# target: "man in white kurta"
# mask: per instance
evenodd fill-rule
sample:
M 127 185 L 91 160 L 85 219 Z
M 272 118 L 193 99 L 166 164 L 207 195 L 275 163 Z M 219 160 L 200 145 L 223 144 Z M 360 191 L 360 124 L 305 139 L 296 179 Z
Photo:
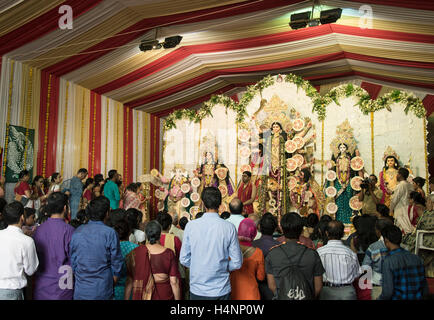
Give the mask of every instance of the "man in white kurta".
M 408 215 L 409 195 L 414 189 L 413 187 L 407 180 L 409 174 L 408 170 L 404 168 L 399 168 L 397 176 L 398 184 L 392 195 L 390 206 L 390 211 L 394 213 L 395 223 L 405 234 L 410 233 L 414 231 L 414 227 L 411 223 Z

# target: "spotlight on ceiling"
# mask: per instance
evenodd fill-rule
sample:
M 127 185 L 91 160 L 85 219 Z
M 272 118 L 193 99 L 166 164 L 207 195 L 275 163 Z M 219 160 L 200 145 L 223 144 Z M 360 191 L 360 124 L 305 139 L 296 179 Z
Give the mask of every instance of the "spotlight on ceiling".
M 289 24 L 291 28 L 295 30 L 296 29 L 304 28 L 306 27 L 308 22 L 309 22 L 311 12 L 301 12 L 303 13 L 292 14 L 290 17 L 290 22 Z
M 320 16 L 320 20 L 321 24 L 327 24 L 336 22 L 341 16 L 342 12 L 342 9 L 340 8 L 335 8 L 337 9 L 333 9 L 322 11 L 321 10 Z
M 142 41 L 140 45 L 139 44 L 139 49 L 142 51 L 147 51 L 155 49 L 159 46 L 159 48 L 161 48 L 161 44 L 159 44 L 158 40 L 149 40 L 145 41 Z
M 163 45 L 163 46 L 165 49 L 172 48 L 176 47 L 181 41 L 183 37 L 178 35 L 178 36 L 169 37 L 165 38 Z

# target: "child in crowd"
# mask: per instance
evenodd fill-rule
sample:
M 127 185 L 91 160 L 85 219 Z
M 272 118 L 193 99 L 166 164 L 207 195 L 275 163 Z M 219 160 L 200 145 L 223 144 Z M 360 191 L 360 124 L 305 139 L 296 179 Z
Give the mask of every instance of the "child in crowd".
M 22 227 L 22 229 L 25 235 L 32 237 L 37 227 L 36 221 L 35 220 L 36 214 L 36 210 L 32 208 L 24 208 L 24 219 L 25 217 L 24 223 Z

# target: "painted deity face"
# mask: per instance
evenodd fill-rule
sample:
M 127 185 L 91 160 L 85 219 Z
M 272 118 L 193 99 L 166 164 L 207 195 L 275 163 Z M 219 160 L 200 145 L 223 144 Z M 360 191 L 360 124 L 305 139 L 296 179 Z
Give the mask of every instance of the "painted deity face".
M 281 130 L 280 126 L 277 124 L 273 124 L 272 129 L 273 133 L 279 133 Z
M 207 152 L 205 155 L 206 161 L 206 163 L 214 163 L 213 154 L 211 152 Z
M 178 178 L 180 178 L 182 175 L 182 170 L 178 168 L 177 168 L 175 172 L 175 176 Z
M 340 144 L 339 146 L 339 150 L 341 154 L 344 154 L 347 150 L 347 148 L 345 144 Z
M 386 161 L 386 164 L 388 168 L 393 168 L 395 165 L 395 160 L 392 156 L 390 159 L 389 157 Z

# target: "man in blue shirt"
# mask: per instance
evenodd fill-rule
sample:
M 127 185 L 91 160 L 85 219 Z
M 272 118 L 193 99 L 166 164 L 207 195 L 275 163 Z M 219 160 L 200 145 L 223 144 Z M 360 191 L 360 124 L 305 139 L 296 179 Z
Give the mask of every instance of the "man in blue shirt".
M 389 251 L 388 255 L 385 258 L 382 267 L 382 292 L 378 300 L 421 300 L 428 292 L 428 288 L 423 263 L 420 257 L 400 247 L 402 236 L 401 230 L 396 226 L 386 226 L 382 231 L 385 245 Z
M 87 169 L 83 168 L 81 168 L 77 173 L 77 175 L 73 177 L 70 181 L 70 184 L 69 189 L 66 190 L 70 192 L 69 198 L 71 214 L 71 220 L 76 219 L 76 217 L 79 207 L 80 200 L 82 196 L 84 186 L 82 180 L 83 180 L 87 177 L 88 173 Z
M 110 202 L 110 208 L 113 210 L 118 209 L 119 207 L 120 196 L 119 189 L 117 182 L 118 182 L 120 176 L 115 169 L 113 169 L 108 172 L 108 180 L 106 184 L 104 186 L 104 196 L 108 198 Z
M 199 219 L 191 221 L 186 225 L 180 256 L 180 260 L 181 264 L 190 269 L 190 300 L 230 300 L 231 289 L 229 276 L 231 271 L 241 268 L 242 264 L 242 255 L 238 240 L 237 232 L 234 225 L 219 217 L 218 210 L 222 200 L 220 191 L 214 187 L 208 187 L 203 190 L 201 197 L 206 209 L 205 214 Z
M 106 197 L 102 196 L 91 201 L 88 206 L 90 222 L 77 228 L 73 235 L 70 243 L 71 261 L 71 266 L 75 277 L 74 300 L 113 300 L 113 288 L 121 272 L 123 260 L 120 248 L 119 238 L 115 230 L 105 225 L 103 221 L 107 218 L 110 207 L 109 201 Z
M 362 265 L 371 267 L 372 271 L 372 282 L 371 299 L 375 300 L 381 295 L 382 266 L 384 259 L 388 252 L 388 250 L 385 245 L 383 237 L 380 235 L 383 229 L 388 226 L 393 225 L 393 221 L 387 218 L 381 218 L 376 221 L 375 229 L 377 237 L 379 237 L 379 240 L 373 243 L 367 248 Z

